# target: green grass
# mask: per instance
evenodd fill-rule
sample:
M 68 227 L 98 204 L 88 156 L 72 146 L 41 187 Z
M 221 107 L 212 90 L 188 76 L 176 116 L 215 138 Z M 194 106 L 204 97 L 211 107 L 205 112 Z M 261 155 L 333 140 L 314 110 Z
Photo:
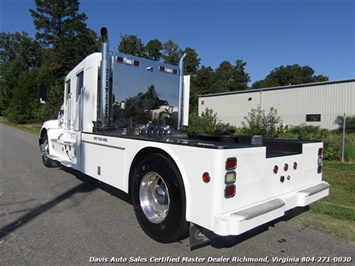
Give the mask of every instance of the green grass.
M 332 162 L 326 161 L 324 166 L 323 179 L 331 185 L 329 196 L 317 202 L 310 205 L 310 210 L 290 220 L 296 223 L 323 229 L 338 236 L 346 237 L 351 242 L 355 242 L 355 164 L 338 162 Z
M 328 215 L 319 213 L 316 213 L 311 210 L 295 217 L 290 221 L 293 223 L 304 226 L 316 228 L 323 230 L 335 235 L 348 239 L 348 242 L 355 243 L 355 226 L 353 221 L 345 220 L 338 219 Z
M 41 127 L 41 125 L 39 124 L 17 124 L 9 122 L 5 117 L 1 116 L 0 117 L 0 123 L 3 123 L 12 127 L 17 128 L 21 130 L 34 135 L 38 135 L 40 131 Z
M 0 116 L 0 123 L 3 123 L 7 121 L 5 117 L 4 116 Z
M 313 208 L 319 213 L 322 213 L 330 215 L 336 218 L 347 220 L 351 220 L 355 222 L 355 164 L 348 163 L 334 162 L 326 162 L 324 167 L 324 171 L 323 176 L 324 180 L 331 184 L 330 196 L 326 198 L 317 204 L 314 204 Z

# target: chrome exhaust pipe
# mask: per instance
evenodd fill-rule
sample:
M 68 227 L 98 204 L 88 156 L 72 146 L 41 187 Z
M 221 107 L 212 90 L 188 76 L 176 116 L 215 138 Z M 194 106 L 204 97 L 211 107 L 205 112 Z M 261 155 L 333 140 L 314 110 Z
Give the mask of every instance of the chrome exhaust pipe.
M 179 130 L 181 129 L 182 121 L 183 103 L 183 98 L 182 100 L 183 94 L 183 81 L 184 77 L 183 68 L 183 59 L 185 58 L 186 54 L 185 52 L 180 59 L 179 62 L 180 77 L 179 78 L 179 87 L 178 98 L 179 96 L 178 103 L 178 110 L 179 108 L 178 115 L 178 122 L 177 129 Z
M 107 97 L 109 90 L 109 54 L 108 35 L 108 31 L 106 27 L 102 27 L 100 32 L 102 41 L 102 51 L 101 72 L 101 83 L 100 102 L 99 121 L 101 122 L 101 126 L 100 127 L 104 128 L 107 124 L 108 105 L 107 101 Z

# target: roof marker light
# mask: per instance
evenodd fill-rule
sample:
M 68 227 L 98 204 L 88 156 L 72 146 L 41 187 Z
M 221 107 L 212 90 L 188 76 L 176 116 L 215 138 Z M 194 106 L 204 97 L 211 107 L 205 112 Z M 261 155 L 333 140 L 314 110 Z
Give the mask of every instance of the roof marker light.
M 140 66 L 140 61 L 135 60 L 131 59 L 125 58 L 118 56 L 116 59 L 118 63 L 124 63 L 128 65 Z
M 129 59 L 125 58 L 125 63 L 129 65 L 132 65 L 134 60 Z
M 176 69 L 168 68 L 163 66 L 159 66 L 159 70 L 160 72 L 164 72 L 170 74 L 174 74 L 174 75 L 178 74 L 178 70 Z

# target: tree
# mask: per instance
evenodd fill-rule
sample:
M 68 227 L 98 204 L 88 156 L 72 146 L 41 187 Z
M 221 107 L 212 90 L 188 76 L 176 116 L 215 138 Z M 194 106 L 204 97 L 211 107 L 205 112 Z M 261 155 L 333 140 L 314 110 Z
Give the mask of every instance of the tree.
M 294 65 L 289 65 L 285 67 L 283 66 L 276 68 L 269 73 L 264 80 L 257 81 L 252 85 L 252 89 L 256 89 L 260 88 L 271 87 L 284 86 L 288 85 L 309 83 L 316 82 L 326 81 L 330 78 L 322 75 L 314 75 L 314 71 L 311 67 L 307 66 L 302 67 L 297 64 Z
M 245 67 L 247 63 L 242 60 L 238 59 L 234 68 L 234 73 L 233 88 L 234 92 L 235 90 L 239 91 L 240 90 L 244 90 L 248 89 L 248 82 L 250 82 L 250 76 L 249 74 L 245 72 Z
M 195 70 L 197 62 L 199 64 L 200 59 L 196 58 L 194 62 L 193 59 L 189 65 L 195 66 L 191 68 L 193 72 L 191 80 L 190 99 L 190 113 L 197 113 L 197 109 L 198 95 L 213 93 L 218 93 L 231 91 L 244 90 L 248 89 L 248 83 L 250 80 L 249 74 L 245 72 L 245 67 L 246 63 L 242 60 L 237 60 L 234 67 L 229 61 L 223 61 L 215 71 L 210 67 L 206 67 L 204 66 L 200 69 Z M 195 51 L 192 49 L 193 53 Z
M 198 55 L 195 50 L 189 47 L 187 47 L 184 51 L 183 53 L 186 53 L 186 57 L 184 59 L 184 73 L 185 75 L 189 75 L 196 74 L 199 68 L 200 63 L 201 59 L 197 57 L 199 56 Z
M 214 84 L 212 85 L 210 94 L 211 93 L 216 93 L 230 91 L 231 84 L 233 77 L 233 67 L 231 63 L 227 61 L 222 61 L 224 62 L 220 63 L 219 67 L 215 69 L 216 76 L 216 80 Z
M 150 41 L 149 41 L 145 47 L 144 48 L 144 54 L 145 58 L 156 61 L 160 61 L 162 56 L 161 49 L 162 51 L 162 44 L 159 40 L 155 39 Z
M 256 81 L 253 83 L 251 88 L 249 89 L 253 89 L 264 88 L 277 86 L 278 85 L 274 85 L 274 86 L 270 84 L 267 80 L 263 79 L 265 80 L 260 80 Z
M 198 92 L 198 94 L 206 94 L 211 93 L 211 88 L 216 81 L 217 76 L 213 69 L 209 67 L 202 66 L 198 71 L 194 77 L 193 75 L 192 83 Z
M 66 0 L 62 1 L 52 0 L 35 0 L 36 6 L 36 10 L 29 9 L 35 26 L 37 31 L 36 35 L 36 39 L 40 41 L 46 48 L 55 45 L 58 41 L 71 35 L 78 34 L 81 29 L 85 28 L 86 24 L 84 22 L 88 17 L 83 13 L 78 13 L 79 9 L 79 4 L 78 0 Z
M 30 38 L 27 33 L 23 32 L 7 33 L 1 32 L 0 35 L 0 113 L 7 109 L 13 99 L 13 94 L 16 87 L 18 86 L 21 75 L 41 66 L 43 59 L 43 50 L 39 44 L 39 43 Z
M 34 68 L 27 72 L 23 72 L 19 77 L 18 83 L 14 89 L 13 87 L 13 93 L 11 101 L 8 107 L 4 112 L 9 120 L 16 123 L 25 123 L 37 121 L 36 117 L 39 104 L 37 100 L 37 88 L 39 83 L 41 72 L 39 68 Z
M 173 40 L 169 40 L 163 44 L 163 53 L 162 57 L 165 63 L 171 64 L 174 65 L 178 65 L 180 59 L 182 55 L 182 51 L 177 44 L 172 41 Z
M 29 9 L 37 32 L 36 39 L 42 44 L 44 48 L 50 48 L 47 57 L 47 69 L 52 71 L 57 78 L 61 79 L 77 64 L 85 57 L 93 52 L 98 51 L 99 48 L 96 33 L 88 29 L 85 21 L 87 17 L 85 13 L 79 13 L 79 4 L 78 0 L 65 0 L 61 1 L 55 0 L 35 0 L 36 6 L 36 10 Z
M 28 98 L 28 102 L 37 101 L 37 95 L 30 90 L 36 88 L 40 85 L 46 85 L 50 96 L 50 102 L 43 106 L 33 105 L 29 105 L 37 115 L 36 118 L 42 120 L 54 117 L 63 100 L 63 78 L 70 70 L 87 56 L 92 53 L 100 50 L 100 43 L 95 32 L 87 28 L 85 21 L 87 17 L 85 13 L 79 13 L 79 0 L 65 0 L 61 1 L 55 0 L 35 0 L 36 5 L 36 9 L 29 9 L 36 29 L 36 38 L 43 48 L 42 59 L 39 74 L 36 71 L 32 73 L 32 69 L 27 78 L 31 77 L 32 87 L 27 87 L 24 82 L 19 86 L 21 89 L 16 90 L 10 112 L 13 112 L 20 122 L 21 116 L 29 120 L 36 119 L 15 111 L 17 106 L 23 105 L 22 94 L 33 98 Z M 17 110 L 30 113 L 23 108 L 18 108 Z
M 215 84 L 212 87 L 212 92 L 222 92 L 235 91 L 244 90 L 248 88 L 248 83 L 250 80 L 249 74 L 245 72 L 244 68 L 245 68 L 246 63 L 241 60 L 237 60 L 234 67 L 229 61 L 223 61 L 215 71 L 217 76 Z
M 143 57 L 144 55 L 144 46 L 141 39 L 139 38 L 135 35 L 125 35 L 127 34 L 119 36 L 121 37 L 120 45 L 119 43 L 118 50 L 121 52 L 135 56 Z
M 211 93 L 211 88 L 212 86 L 215 82 L 216 78 L 216 74 L 212 68 L 203 66 L 196 73 L 196 74 L 191 76 L 190 98 L 190 113 L 196 113 L 197 116 L 198 100 L 198 96 L 201 95 Z

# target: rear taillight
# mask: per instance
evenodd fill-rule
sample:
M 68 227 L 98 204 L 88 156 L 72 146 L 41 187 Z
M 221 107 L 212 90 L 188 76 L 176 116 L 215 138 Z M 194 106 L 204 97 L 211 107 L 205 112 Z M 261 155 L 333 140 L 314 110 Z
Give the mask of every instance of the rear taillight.
M 225 171 L 226 169 L 225 177 L 224 181 L 226 186 L 225 185 L 224 194 L 225 198 L 230 198 L 235 196 L 236 192 L 236 188 L 235 183 L 237 178 L 237 174 L 235 170 L 237 167 L 237 158 L 233 157 L 229 157 L 231 158 L 227 158 L 225 164 Z
M 231 158 L 227 158 L 225 166 L 225 168 L 227 171 L 230 170 L 234 170 L 237 166 L 237 158 L 233 157 Z
M 318 165 L 317 169 L 317 173 L 320 174 L 322 173 L 322 165 Z
M 322 157 L 323 155 L 323 148 L 319 148 L 318 151 L 318 157 Z
M 235 185 L 227 185 L 225 189 L 225 190 L 224 194 L 225 198 L 229 198 L 234 197 L 236 193 L 236 189 Z
M 318 166 L 317 169 L 317 173 L 320 174 L 322 173 L 323 163 L 323 148 L 319 148 L 318 151 L 318 158 L 317 162 Z

